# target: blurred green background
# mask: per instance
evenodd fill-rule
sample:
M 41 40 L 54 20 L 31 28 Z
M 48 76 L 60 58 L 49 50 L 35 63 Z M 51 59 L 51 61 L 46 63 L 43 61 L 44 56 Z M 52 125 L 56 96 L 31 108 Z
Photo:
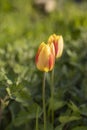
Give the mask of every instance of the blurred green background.
M 54 105 L 55 116 L 54 121 L 54 126 L 55 130 L 87 130 L 87 0 L 57 0 L 56 7 L 54 11 L 48 12 L 44 9 L 44 6 L 37 6 L 34 0 L 0 0 L 0 130 L 35 130 L 36 122 L 36 114 L 38 110 L 38 116 L 37 114 L 39 125 L 39 130 L 43 130 L 43 120 L 42 115 L 43 117 L 42 104 L 42 81 L 43 73 L 38 70 L 35 65 L 35 56 L 38 47 L 41 42 L 47 42 L 49 36 L 54 33 L 58 34 L 63 36 L 64 40 L 64 49 L 62 57 L 56 61 L 55 70 L 55 92 L 54 96 L 55 100 Z M 52 107 L 50 99 L 50 74 L 51 73 L 47 74 L 46 87 L 46 98 L 47 110 L 51 109 Z M 47 130 L 53 130 L 51 121 L 48 115 L 47 126 L 48 126 Z

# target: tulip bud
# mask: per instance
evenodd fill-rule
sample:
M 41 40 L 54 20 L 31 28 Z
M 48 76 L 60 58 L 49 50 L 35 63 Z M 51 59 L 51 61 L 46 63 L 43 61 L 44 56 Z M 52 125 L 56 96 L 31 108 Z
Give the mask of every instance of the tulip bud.
M 63 42 L 63 37 L 60 35 L 56 35 L 54 34 L 50 36 L 48 40 L 48 44 L 54 43 L 52 44 L 54 44 L 55 52 L 55 57 L 57 58 L 61 57 L 63 50 L 63 45 L 64 47 Z
M 47 72 L 52 70 L 54 66 L 55 59 L 55 55 L 53 54 L 55 54 L 54 47 L 51 43 L 51 45 L 48 45 L 43 42 L 42 41 L 41 45 L 40 45 L 35 58 L 36 65 L 39 70 Z

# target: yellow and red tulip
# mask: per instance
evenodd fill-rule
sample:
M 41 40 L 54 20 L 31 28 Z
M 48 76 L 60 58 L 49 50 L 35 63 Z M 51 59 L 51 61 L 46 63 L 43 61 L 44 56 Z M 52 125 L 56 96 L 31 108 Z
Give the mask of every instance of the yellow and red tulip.
M 53 43 L 54 44 L 55 52 L 55 57 L 57 58 L 61 57 L 63 50 L 63 45 L 64 47 L 63 42 L 63 37 L 60 35 L 59 35 L 54 34 L 50 36 L 48 40 L 48 44 L 52 44 Z
M 43 41 L 40 45 L 35 58 L 36 65 L 39 70 L 47 72 L 52 70 L 54 66 L 55 58 L 55 52 L 54 45 L 53 44 L 49 44 L 49 45 L 44 43 Z

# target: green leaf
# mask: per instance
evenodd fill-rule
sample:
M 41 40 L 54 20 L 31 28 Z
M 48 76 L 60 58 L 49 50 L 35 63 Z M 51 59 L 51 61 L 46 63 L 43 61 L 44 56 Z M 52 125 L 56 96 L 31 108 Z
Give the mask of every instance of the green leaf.
M 61 123 L 65 123 L 77 120 L 81 119 L 81 117 L 79 116 L 61 116 L 60 115 L 59 120 Z
M 66 104 L 64 101 L 59 101 L 54 99 L 53 103 L 52 104 L 52 99 L 50 97 L 49 104 L 49 110 L 53 109 L 56 110 L 62 107 Z
M 11 93 L 9 87 L 7 87 L 6 90 L 9 96 L 10 97 L 11 97 Z
M 34 103 L 31 105 L 30 106 L 27 111 L 25 110 L 21 110 L 18 115 L 16 119 L 14 121 L 15 126 L 19 126 L 26 123 L 35 118 L 36 118 L 37 110 L 38 109 L 39 110 L 38 113 L 38 118 L 41 116 L 42 112 L 41 108 L 35 103 Z
M 17 86 L 7 87 L 6 90 L 8 94 L 10 97 L 11 98 L 15 99 L 16 101 L 22 103 L 22 105 L 28 105 L 30 99 L 32 99 L 31 96 L 30 91 L 26 88 L 25 88 L 21 85 Z M 13 88 L 14 87 L 16 88 Z M 18 87 L 18 88 L 17 89 L 17 87 Z
M 21 111 L 18 115 L 18 117 L 14 120 L 14 124 L 15 126 L 19 126 L 28 122 L 30 118 L 29 113 L 25 111 Z
M 18 84 L 16 84 L 14 84 L 9 87 L 9 88 L 13 96 L 14 95 L 16 94 L 14 93 L 18 93 L 25 87 L 21 84 L 16 85 Z
M 87 130 L 87 126 L 78 126 L 72 129 L 73 130 Z
M 22 103 L 26 102 L 24 103 L 29 102 L 29 99 L 31 99 L 31 95 L 28 89 L 27 91 L 27 88 L 23 88 L 22 90 L 17 93 L 16 91 L 15 96 L 16 98 L 14 99 L 18 102 L 22 102 L 20 103 L 24 102 Z
M 62 130 L 63 129 L 63 125 L 60 125 L 56 127 L 55 130 Z
M 85 115 L 86 117 L 87 115 L 87 104 L 82 104 L 80 107 L 81 114 Z
M 68 106 L 74 111 L 72 112 L 79 113 L 80 113 L 80 110 L 71 100 L 69 104 L 68 102 Z
M 53 128 L 52 123 L 51 123 L 47 121 L 46 123 L 47 129 L 48 130 L 53 130 Z M 39 124 L 40 129 L 38 130 L 44 130 L 44 125 L 43 124 Z

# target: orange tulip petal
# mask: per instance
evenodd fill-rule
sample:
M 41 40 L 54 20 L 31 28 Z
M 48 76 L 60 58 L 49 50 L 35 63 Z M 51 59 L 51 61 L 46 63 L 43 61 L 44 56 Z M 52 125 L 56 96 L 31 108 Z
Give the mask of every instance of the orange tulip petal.
M 52 57 L 55 57 L 51 54 L 49 57 L 49 69 L 50 71 L 53 67 L 54 63 L 54 58 Z

